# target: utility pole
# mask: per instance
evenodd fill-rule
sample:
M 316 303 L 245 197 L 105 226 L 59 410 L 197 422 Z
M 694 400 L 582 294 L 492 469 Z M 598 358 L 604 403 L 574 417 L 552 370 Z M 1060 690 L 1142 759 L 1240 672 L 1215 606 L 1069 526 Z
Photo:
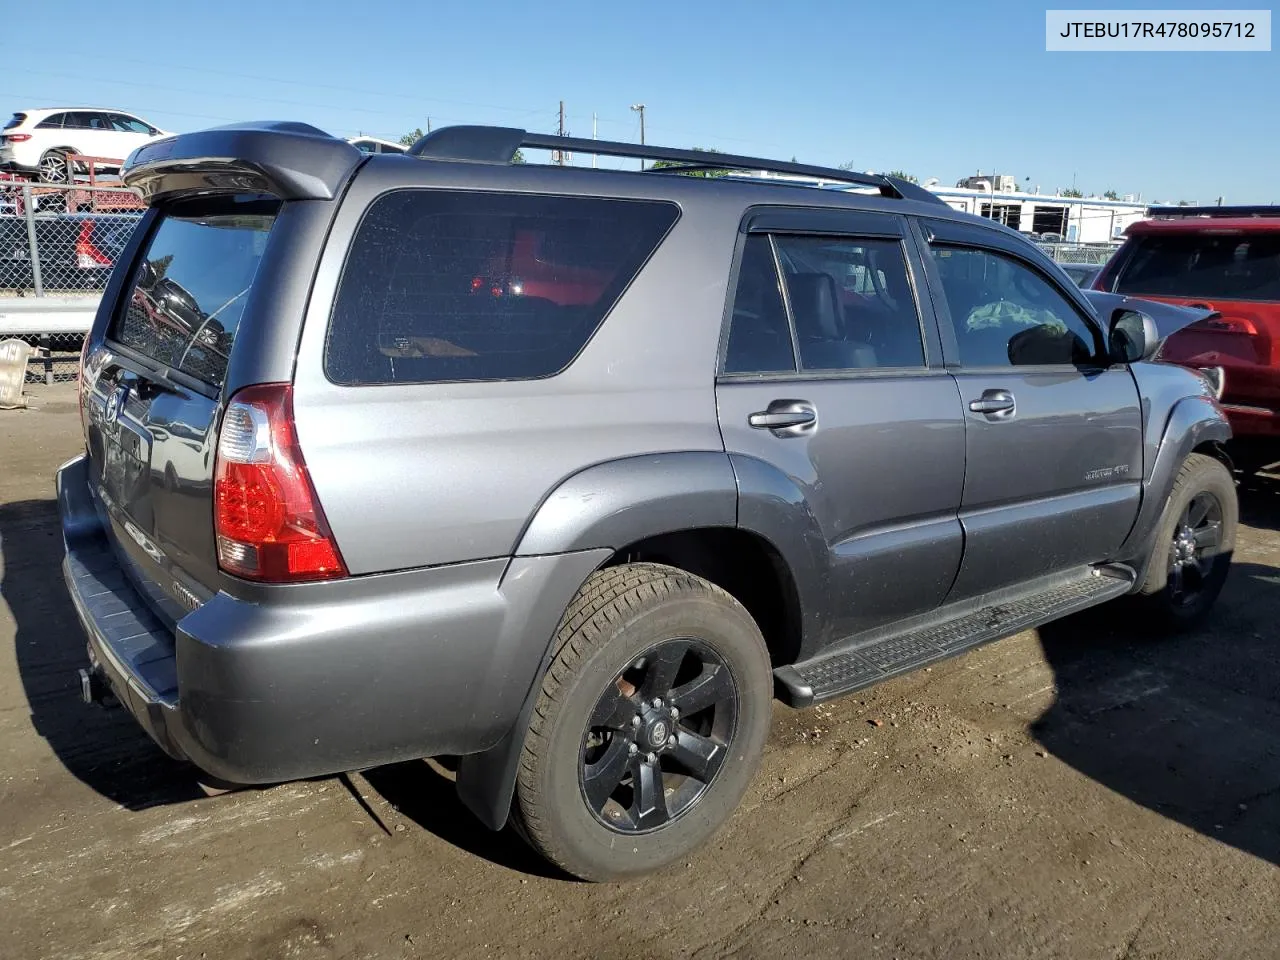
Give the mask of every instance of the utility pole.
M 427 121 L 427 131 L 429 134 L 432 130 L 432 125 L 431 118 L 428 114 Z
M 640 123 L 640 145 L 644 147 L 645 141 L 645 104 L 641 103 L 631 105 L 630 110 L 638 112 Z M 644 159 L 640 158 L 640 169 L 644 170 Z
M 558 133 L 560 137 L 565 137 L 565 117 L 564 100 L 559 100 L 559 118 Z M 557 161 L 560 165 L 564 166 L 564 151 L 562 149 L 557 151 Z

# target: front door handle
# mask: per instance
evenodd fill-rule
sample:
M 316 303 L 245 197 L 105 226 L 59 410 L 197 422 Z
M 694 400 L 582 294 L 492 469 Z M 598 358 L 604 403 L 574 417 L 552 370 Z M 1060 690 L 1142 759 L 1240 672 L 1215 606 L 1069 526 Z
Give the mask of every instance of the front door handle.
M 1015 399 L 1009 391 L 996 389 L 985 390 L 981 398 L 970 401 L 969 408 L 972 412 L 984 414 L 989 417 L 1000 419 L 1006 419 L 1012 416 L 1016 409 Z
M 768 429 L 777 436 L 784 437 L 801 435 L 812 430 L 817 420 L 817 411 L 810 402 L 802 400 L 776 400 L 771 402 L 766 410 L 749 414 L 748 421 L 750 426 L 757 429 Z

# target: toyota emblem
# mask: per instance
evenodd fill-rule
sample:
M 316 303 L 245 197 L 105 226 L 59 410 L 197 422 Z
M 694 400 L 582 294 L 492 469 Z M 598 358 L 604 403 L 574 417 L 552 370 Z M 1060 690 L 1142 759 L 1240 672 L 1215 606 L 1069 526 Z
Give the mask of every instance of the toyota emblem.
M 108 398 L 105 405 L 104 414 L 104 421 L 111 424 L 117 420 L 121 410 L 123 408 L 128 391 L 128 385 L 120 385 Z

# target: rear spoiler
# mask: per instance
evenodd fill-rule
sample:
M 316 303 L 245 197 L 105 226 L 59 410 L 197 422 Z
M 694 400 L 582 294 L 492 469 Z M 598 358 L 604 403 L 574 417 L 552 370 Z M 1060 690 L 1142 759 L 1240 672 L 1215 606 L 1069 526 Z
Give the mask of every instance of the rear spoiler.
M 175 194 L 264 193 L 286 200 L 335 198 L 365 157 L 356 147 L 307 124 L 292 122 L 251 122 L 218 127 L 157 140 L 135 149 L 126 160 L 120 174 L 125 184 L 138 190 L 149 203 Z
M 1161 343 L 1180 330 L 1195 323 L 1219 317 L 1220 312 L 1207 308 L 1191 307 L 1131 297 L 1120 294 L 1094 290 L 1082 291 L 1106 325 L 1116 310 L 1123 309 L 1132 310 L 1149 316 L 1154 323 Z

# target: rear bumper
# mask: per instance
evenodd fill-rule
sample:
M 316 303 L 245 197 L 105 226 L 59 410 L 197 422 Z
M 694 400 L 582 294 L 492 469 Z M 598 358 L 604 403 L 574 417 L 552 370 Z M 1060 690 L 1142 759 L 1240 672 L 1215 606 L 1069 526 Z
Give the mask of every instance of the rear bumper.
M 162 749 L 229 783 L 268 783 L 328 774 L 430 755 L 479 753 L 497 742 L 514 722 L 564 608 L 608 551 L 584 551 L 545 557 L 499 559 L 290 587 L 248 587 L 240 599 L 221 592 L 170 628 L 152 612 L 119 563 L 89 491 L 86 460 L 78 458 L 61 467 L 56 481 L 66 550 L 63 575 L 87 637 L 90 662 L 100 669 L 114 694 Z

